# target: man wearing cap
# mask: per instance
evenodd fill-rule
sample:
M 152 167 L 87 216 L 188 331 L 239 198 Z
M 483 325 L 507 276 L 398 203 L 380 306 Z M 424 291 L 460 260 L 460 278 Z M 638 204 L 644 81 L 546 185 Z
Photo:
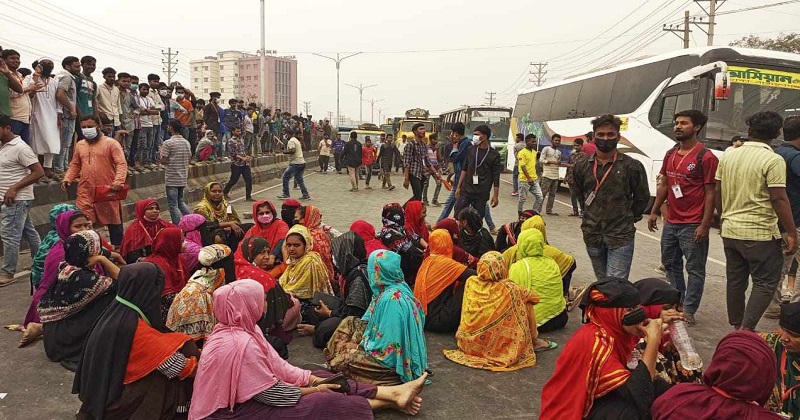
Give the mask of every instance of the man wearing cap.
M 779 321 L 780 330 L 775 333 L 766 333 L 762 335 L 769 345 L 775 352 L 777 363 L 777 384 L 766 406 L 773 412 L 780 413 L 787 419 L 796 420 L 800 419 L 800 382 L 800 301 L 781 305 Z

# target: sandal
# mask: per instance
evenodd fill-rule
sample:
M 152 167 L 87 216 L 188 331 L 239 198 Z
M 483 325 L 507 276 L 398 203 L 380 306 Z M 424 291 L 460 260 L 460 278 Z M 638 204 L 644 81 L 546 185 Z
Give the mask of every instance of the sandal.
M 554 341 L 544 340 L 548 342 L 548 346 L 546 347 L 535 349 L 534 350 L 535 353 L 540 353 L 552 350 L 557 348 L 558 344 Z

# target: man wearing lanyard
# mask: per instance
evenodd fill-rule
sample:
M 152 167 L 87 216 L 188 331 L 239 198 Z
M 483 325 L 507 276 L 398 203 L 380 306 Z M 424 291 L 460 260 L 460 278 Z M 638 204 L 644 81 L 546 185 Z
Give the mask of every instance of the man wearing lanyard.
M 585 201 L 585 213 L 581 227 L 588 254 L 592 262 L 593 269 L 598 280 L 607 277 L 628 278 L 634 250 L 635 222 L 641 219 L 650 197 L 646 173 L 642 163 L 626 155 L 617 153 L 617 144 L 620 138 L 620 128 L 623 122 L 615 115 L 603 115 L 592 120 L 593 132 L 597 151 L 575 165 L 573 176 L 577 194 Z
M 774 350 L 778 364 L 777 371 L 776 385 L 766 406 L 771 411 L 780 413 L 785 419 L 800 420 L 800 376 L 800 325 L 800 301 L 781 305 L 780 310 L 779 324 L 780 328 L 778 332 L 762 334 L 770 347 Z
M 715 192 L 715 174 L 719 162 L 716 156 L 708 151 L 698 139 L 698 135 L 705 125 L 708 119 L 700 110 L 684 110 L 674 115 L 674 125 L 675 137 L 679 144 L 667 152 L 664 158 L 660 172 L 666 181 L 658 185 L 657 195 L 649 218 L 648 227 L 651 232 L 657 231 L 657 222 L 662 204 L 666 201 L 669 209 L 665 219 L 661 240 L 661 256 L 668 280 L 681 294 L 686 322 L 692 326 L 695 322 L 694 315 L 698 310 L 704 289 L 706 262 L 709 246 L 709 229 L 712 221 Z M 688 274 L 688 287 L 684 279 L 684 256 L 686 260 L 686 270 Z
M 474 130 L 472 144 L 467 151 L 464 164 L 459 179 L 456 195 L 455 216 L 457 217 L 464 208 L 471 206 L 480 214 L 482 220 L 485 216 L 491 191 L 491 206 L 495 208 L 498 204 L 500 174 L 504 167 L 499 153 L 490 146 L 489 141 L 491 134 L 490 128 L 485 125 L 480 125 Z

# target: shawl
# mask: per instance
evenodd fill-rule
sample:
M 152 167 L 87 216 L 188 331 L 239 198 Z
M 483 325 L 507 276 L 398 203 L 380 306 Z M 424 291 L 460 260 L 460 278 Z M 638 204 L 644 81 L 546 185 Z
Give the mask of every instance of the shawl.
M 512 281 L 535 292 L 541 300 L 536 306 L 536 317 L 537 325 L 542 325 L 565 310 L 566 306 L 566 301 L 563 295 L 563 285 L 560 268 L 554 260 L 544 255 L 544 244 L 542 235 L 537 229 L 524 230 L 520 235 L 517 252 L 520 259 L 511 265 L 509 276 Z
M 452 218 L 446 218 L 441 220 L 435 225 L 434 229 L 445 229 L 450 233 L 452 241 L 454 245 L 452 259 L 470 268 L 476 268 L 478 259 L 467 252 L 458 245 L 459 237 L 459 229 L 458 221 Z M 426 249 L 425 256 L 427 257 L 430 253 L 428 249 Z
M 210 335 L 216 322 L 213 311 L 212 292 L 223 284 L 225 277 L 223 268 L 216 267 L 219 262 L 231 256 L 231 249 L 225 245 L 214 244 L 201 249 L 199 256 L 199 262 L 201 266 L 189 279 L 186 286 L 176 295 L 169 309 L 166 325 L 171 331 L 183 332 L 195 340 L 205 339 Z
M 313 239 L 313 245 L 310 250 L 316 252 L 322 259 L 328 272 L 328 279 L 334 278 L 334 271 L 330 237 L 328 233 L 322 225 L 322 215 L 320 209 L 314 206 L 310 205 L 302 208 L 303 216 L 301 224 L 309 230 Z
M 405 227 L 408 232 L 418 235 L 427 242 L 429 238 L 429 234 L 428 229 L 423 213 L 425 210 L 424 204 L 418 200 L 411 200 L 406 203 L 405 208 Z
M 460 232 L 460 243 L 464 250 L 476 258 L 480 258 L 484 253 L 495 249 L 494 241 L 489 233 L 483 226 L 483 220 L 478 212 L 471 207 L 467 207 L 459 213 L 459 220 L 464 220 L 473 233 L 469 233 L 466 228 L 462 228 Z
M 653 402 L 651 413 L 654 420 L 681 419 L 705 420 L 718 419 L 738 419 L 747 420 L 780 419 L 781 417 L 763 407 L 768 400 L 775 385 L 777 360 L 774 352 L 760 336 L 754 333 L 740 330 L 728 334 L 720 340 L 709 365 L 703 375 L 703 384 L 677 384 Z
M 206 219 L 201 215 L 193 213 L 183 216 L 180 221 L 178 227 L 184 232 L 184 250 L 181 254 L 182 261 L 187 272 L 193 272 L 198 266 L 198 257 L 203 245 L 202 235 L 199 229 L 206 223 Z
M 580 419 L 587 416 L 591 409 L 595 399 L 602 397 L 625 383 L 631 375 L 626 365 L 628 359 L 639 338 L 627 334 L 622 327 L 622 318 L 626 311 L 638 296 L 638 292 L 628 281 L 621 279 L 603 279 L 617 287 L 604 293 L 595 288 L 600 282 L 590 286 L 587 293 L 585 315 L 588 320 L 570 339 L 557 360 L 554 372 L 542 389 L 540 418 L 548 418 Z
M 44 263 L 47 256 L 53 246 L 61 240 L 57 230 L 56 219 L 59 215 L 68 211 L 74 211 L 79 210 L 73 205 L 61 203 L 53 206 L 49 213 L 49 217 L 51 228 L 42 240 L 38 249 L 32 259 L 30 279 L 33 290 L 37 288 L 41 282 L 44 268 Z
M 268 242 L 271 249 L 275 249 L 278 245 L 280 241 L 284 239 L 290 227 L 279 216 L 273 203 L 269 201 L 259 201 L 254 203 L 252 212 L 254 221 L 254 225 L 245 233 L 244 237 L 257 236 L 265 238 Z M 257 220 L 258 208 L 263 206 L 268 207 L 273 216 L 273 220 L 268 225 L 263 225 Z
M 531 291 L 508 280 L 508 269 L 500 253 L 493 250 L 483 255 L 477 266 L 477 275 L 469 278 L 466 283 L 460 323 L 456 336 L 459 350 L 444 350 L 445 356 L 452 361 L 470 367 L 494 371 L 511 371 L 535 365 L 536 360 L 528 315 L 529 306 L 538 303 L 538 297 Z
M 362 238 L 366 251 L 366 255 L 370 255 L 374 251 L 380 249 L 385 249 L 384 245 L 376 236 L 376 231 L 373 225 L 363 220 L 355 220 L 350 227 L 350 231 L 355 233 Z
M 153 246 L 153 254 L 145 259 L 145 261 L 154 263 L 161 269 L 164 275 L 165 282 L 162 296 L 176 293 L 180 291 L 186 284 L 188 276 L 186 275 L 180 255 L 183 241 L 183 232 L 178 228 L 171 227 L 163 229 L 155 238 Z
M 199 362 L 189 414 L 189 420 L 205 418 L 221 408 L 233 409 L 236 403 L 244 403 L 260 392 L 270 388 L 279 381 L 296 386 L 309 386 L 311 372 L 294 367 L 281 358 L 265 338 L 255 323 L 261 318 L 264 308 L 264 295 L 262 286 L 254 281 L 245 278 L 221 287 L 213 293 L 214 313 L 219 321 L 205 345 Z
M 234 254 L 234 260 L 236 275 L 236 279 L 250 279 L 256 281 L 263 286 L 264 292 L 268 292 L 274 288 L 277 284 L 274 278 L 266 271 L 258 267 L 253 265 L 254 258 L 265 250 L 269 251 L 269 245 L 266 239 L 258 236 L 253 236 L 243 239 L 240 247 Z
M 426 343 L 423 332 L 425 316 L 420 303 L 415 297 L 405 281 L 400 265 L 400 255 L 391 251 L 379 250 L 369 255 L 367 274 L 373 294 L 373 299 L 362 319 L 367 322 L 360 345 L 368 355 L 373 357 L 384 366 L 395 371 L 401 378 L 404 383 L 419 378 L 428 367 Z
M 163 273 L 155 264 L 141 262 L 122 267 L 117 281 L 118 291 L 116 300 L 111 303 L 95 324 L 87 339 L 75 376 L 72 392 L 77 394 L 82 402 L 81 410 L 90 413 L 94 419 L 103 420 L 106 408 L 121 398 L 128 370 L 138 374 L 153 372 L 164 361 L 163 356 L 169 357 L 191 338 L 181 333 L 165 333 L 166 329 L 161 319 L 160 302 L 160 295 L 164 285 Z M 150 327 L 161 333 L 162 342 L 150 342 L 147 348 L 137 349 L 137 353 L 150 354 L 150 358 L 132 359 L 134 338 L 137 333 L 140 319 L 148 323 Z
M 280 278 L 280 283 L 286 292 L 291 292 L 300 299 L 311 299 L 316 290 L 333 296 L 333 293 L 325 264 L 317 253 L 309 250 L 313 247 L 313 240 L 307 228 L 301 225 L 294 225 L 288 232 L 287 237 L 292 234 L 299 235 L 303 238 L 306 246 L 306 251 L 304 255 L 297 259 L 290 258 L 286 261 L 287 269 Z
M 427 315 L 427 306 L 458 279 L 466 269 L 464 265 L 452 260 L 453 243 L 449 232 L 443 229 L 437 229 L 430 236 L 429 250 L 430 254 L 422 263 L 418 271 L 414 287 L 414 294 L 421 304 L 423 310 Z
M 90 230 L 78 232 L 72 235 L 64 243 L 65 262 L 61 266 L 56 281 L 44 295 L 39 303 L 38 312 L 42 323 L 49 323 L 59 321 L 79 312 L 96 299 L 110 290 L 113 286 L 113 279 L 98 274 L 93 268 L 87 266 L 89 257 L 100 255 L 102 247 L 99 236 L 96 232 Z
M 211 200 L 211 188 L 216 185 L 221 187 L 223 185 L 218 182 L 208 182 L 203 189 L 203 199 L 194 207 L 194 212 L 203 216 L 209 221 L 216 222 L 225 222 L 232 221 L 240 224 L 240 219 L 234 208 L 223 198 L 218 203 L 213 204 Z M 230 207 L 231 213 L 228 213 L 228 208 Z
M 155 221 L 150 221 L 145 218 L 145 211 L 150 207 L 154 205 L 158 208 L 158 202 L 154 199 L 150 198 L 136 202 L 134 209 L 136 220 L 128 226 L 124 234 L 120 250 L 120 254 L 125 258 L 132 252 L 152 245 L 156 236 L 162 229 L 172 226 L 171 223 L 160 218 Z

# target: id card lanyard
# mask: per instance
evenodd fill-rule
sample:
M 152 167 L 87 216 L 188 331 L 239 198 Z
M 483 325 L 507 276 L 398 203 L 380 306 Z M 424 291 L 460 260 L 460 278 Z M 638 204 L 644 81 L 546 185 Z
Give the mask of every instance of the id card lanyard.
M 678 153 L 677 151 L 673 154 L 671 163 L 673 173 L 677 175 L 677 169 L 681 167 L 686 157 L 692 154 L 700 143 L 699 142 L 696 146 L 683 156 L 676 166 L 675 164 L 676 156 Z M 677 176 L 673 175 L 674 179 L 674 183 L 670 186 L 676 199 L 682 198 L 683 197 L 681 188 L 679 184 Z
M 489 153 L 489 149 L 487 147 L 487 151 L 482 160 L 478 164 L 478 153 L 479 147 L 475 146 L 476 151 L 475 156 L 475 163 L 476 161 L 475 171 L 473 175 L 473 184 L 476 185 L 479 183 L 478 168 L 484 163 L 486 158 L 487 158 Z
M 615 152 L 611 165 L 600 180 L 598 180 L 597 175 L 597 160 L 595 157 L 593 168 L 593 174 L 596 184 L 594 189 L 585 200 L 585 204 L 588 208 L 591 204 L 595 198 L 597 192 L 606 180 L 609 175 L 612 171 L 617 159 L 617 153 Z

